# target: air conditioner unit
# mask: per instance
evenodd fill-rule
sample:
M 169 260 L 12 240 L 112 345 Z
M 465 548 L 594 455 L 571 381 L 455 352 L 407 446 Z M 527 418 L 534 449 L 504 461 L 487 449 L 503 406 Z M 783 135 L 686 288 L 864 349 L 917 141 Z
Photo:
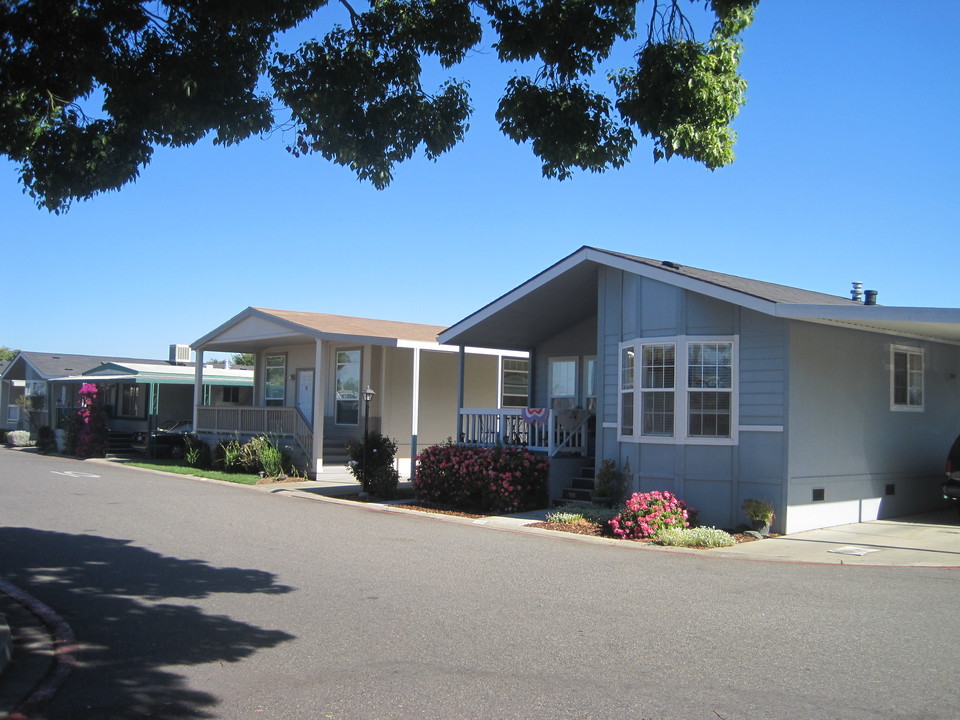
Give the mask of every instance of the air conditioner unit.
M 189 345 L 176 344 L 169 347 L 169 356 L 170 362 L 179 364 L 182 363 L 189 363 L 191 359 L 191 350 Z

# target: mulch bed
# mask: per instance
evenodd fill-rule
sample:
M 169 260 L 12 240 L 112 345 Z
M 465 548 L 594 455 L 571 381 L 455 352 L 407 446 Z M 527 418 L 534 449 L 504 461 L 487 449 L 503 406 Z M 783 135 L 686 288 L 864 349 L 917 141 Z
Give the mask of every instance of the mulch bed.
M 525 526 L 535 528 L 598 537 L 614 537 L 604 532 L 600 526 L 588 523 L 566 523 L 538 522 Z M 412 501 L 410 502 L 392 504 L 391 507 L 400 508 L 422 512 L 455 516 L 473 519 L 482 519 L 490 515 L 464 512 L 450 507 L 434 505 L 424 502 Z M 757 538 L 740 532 L 727 530 L 737 543 L 754 542 Z M 359 494 L 343 495 L 339 498 L 360 502 L 382 502 L 375 498 L 362 498 Z M 632 542 L 653 543 L 652 539 L 639 539 Z M 772 534 L 768 537 L 777 537 Z

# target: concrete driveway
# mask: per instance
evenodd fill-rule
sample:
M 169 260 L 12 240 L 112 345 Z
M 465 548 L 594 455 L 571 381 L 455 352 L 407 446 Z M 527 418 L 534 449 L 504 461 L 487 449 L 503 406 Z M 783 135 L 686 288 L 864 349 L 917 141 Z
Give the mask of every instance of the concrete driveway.
M 722 551 L 723 556 L 735 556 L 760 560 L 852 565 L 938 567 L 960 568 L 960 525 L 956 508 L 892 519 L 855 523 L 802 532 L 752 543 L 746 543 Z

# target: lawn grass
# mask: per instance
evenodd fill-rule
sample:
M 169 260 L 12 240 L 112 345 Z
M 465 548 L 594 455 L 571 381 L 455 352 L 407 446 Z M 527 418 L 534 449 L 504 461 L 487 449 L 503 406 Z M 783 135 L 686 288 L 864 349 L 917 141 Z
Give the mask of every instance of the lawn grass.
M 231 473 L 213 470 L 203 470 L 186 465 L 182 460 L 161 460 L 149 462 L 129 462 L 124 464 L 134 467 L 156 470 L 191 476 L 249 485 L 255 484 L 260 478 L 257 474 Z

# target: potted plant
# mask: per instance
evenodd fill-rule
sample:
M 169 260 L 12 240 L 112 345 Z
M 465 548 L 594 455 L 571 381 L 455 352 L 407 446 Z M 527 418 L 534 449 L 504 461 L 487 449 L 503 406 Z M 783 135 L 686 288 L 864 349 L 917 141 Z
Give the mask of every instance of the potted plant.
M 742 508 L 752 523 L 753 529 L 765 535 L 770 533 L 770 525 L 775 516 L 773 504 L 766 500 L 749 498 L 744 501 Z

